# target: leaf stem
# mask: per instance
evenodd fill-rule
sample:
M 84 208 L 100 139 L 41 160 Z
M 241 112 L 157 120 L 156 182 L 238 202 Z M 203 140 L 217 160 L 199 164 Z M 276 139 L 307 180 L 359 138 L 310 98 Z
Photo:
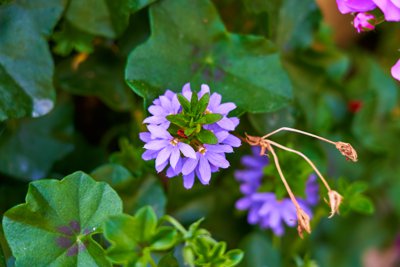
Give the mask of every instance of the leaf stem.
M 292 128 L 288 127 L 282 127 L 268 134 L 263 136 L 262 139 L 265 139 L 274 134 L 283 131 L 287 131 L 294 132 L 309 136 L 320 140 L 331 144 L 336 145 L 336 142 L 331 141 L 331 140 L 321 137 L 317 135 L 313 134 L 307 132 Z

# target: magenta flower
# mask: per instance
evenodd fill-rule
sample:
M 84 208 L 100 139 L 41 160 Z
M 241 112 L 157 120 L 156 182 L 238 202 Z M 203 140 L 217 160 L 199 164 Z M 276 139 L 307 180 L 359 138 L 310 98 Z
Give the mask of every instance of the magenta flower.
M 355 17 L 353 23 L 353 25 L 356 29 L 358 33 L 362 33 L 360 32 L 365 31 L 374 30 L 375 28 L 375 27 L 372 23 L 375 19 L 374 15 L 366 13 L 358 13 Z
M 374 1 L 370 0 L 336 0 L 338 7 L 339 11 L 343 14 L 355 12 L 365 12 L 370 11 L 376 8 Z
M 225 153 L 229 153 L 233 152 L 233 147 L 237 147 L 241 145 L 240 139 L 231 134 L 229 131 L 234 130 L 239 123 L 239 119 L 234 117 L 228 117 L 228 113 L 237 107 L 232 103 L 221 103 L 221 95 L 214 93 L 210 95 L 209 102 L 204 105 L 204 114 L 198 116 L 212 116 L 206 114 L 220 114 L 217 121 L 202 125 L 197 125 L 210 135 L 214 135 L 215 143 L 204 143 L 200 142 L 193 130 L 199 128 L 194 128 L 186 135 L 187 132 L 180 126 L 181 122 L 171 123 L 167 118 L 168 115 L 182 116 L 184 102 L 179 102 L 183 99 L 178 100 L 178 95 L 168 90 L 164 95 L 157 98 L 149 108 L 149 112 L 153 115 L 143 120 L 147 125 L 148 132 L 140 133 L 140 139 L 145 143 L 144 147 L 146 150 L 141 157 L 145 160 L 151 160 L 155 159 L 155 166 L 158 173 L 167 168 L 166 175 L 171 178 L 182 174 L 185 188 L 189 189 L 193 186 L 196 175 L 202 184 L 209 184 L 211 178 L 211 174 L 218 171 L 229 167 L 229 163 L 225 157 Z M 193 94 L 189 83 L 184 85 L 182 95 L 190 102 Z M 210 90 L 207 85 L 203 84 L 200 91 L 197 95 L 198 101 L 206 94 L 210 94 Z
M 264 174 L 263 170 L 268 164 L 268 158 L 264 156 L 259 156 L 260 151 L 259 147 L 252 147 L 253 155 L 244 156 L 241 161 L 246 168 L 235 172 L 235 177 L 241 184 L 240 189 L 244 196 L 236 202 L 236 208 L 240 210 L 248 210 L 248 215 L 247 219 L 250 225 L 258 225 L 264 229 L 271 229 L 275 235 L 280 236 L 284 234 L 284 224 L 293 227 L 297 224 L 296 208 L 289 198 L 277 199 L 275 194 L 270 192 L 258 192 L 262 184 Z M 316 176 L 312 173 L 307 181 L 305 191 L 306 199 L 296 198 L 300 206 L 310 217 L 312 216 L 311 207 L 317 204 L 319 200 L 319 189 Z
M 400 60 L 398 60 L 395 65 L 391 68 L 391 73 L 394 78 L 400 81 Z

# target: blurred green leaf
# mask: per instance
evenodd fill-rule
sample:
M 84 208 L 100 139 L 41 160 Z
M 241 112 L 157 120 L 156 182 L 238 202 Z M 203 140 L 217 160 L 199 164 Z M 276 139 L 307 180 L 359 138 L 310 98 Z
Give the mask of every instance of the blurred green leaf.
M 177 260 L 173 255 L 174 254 L 170 253 L 162 257 L 158 265 L 158 267 L 179 267 L 179 264 Z
M 210 124 L 215 123 L 222 119 L 224 117 L 220 114 L 214 113 L 212 114 L 206 114 L 196 123 L 206 124 Z
M 252 233 L 244 238 L 240 246 L 243 250 L 245 254 L 242 264 L 239 266 L 248 267 L 246 266 L 258 267 L 262 267 L 266 266 L 273 267 L 281 267 L 281 261 L 279 252 L 274 248 L 273 248 L 271 243 L 269 239 L 262 233 Z
M 72 114 L 71 106 L 61 103 L 51 113 L 43 117 L 35 119 L 27 119 L 16 121 L 8 121 L 5 130 L 1 135 L 0 144 L 0 171 L 11 176 L 27 180 L 33 180 L 43 178 L 46 176 L 54 163 L 73 150 L 72 137 L 73 133 Z
M 110 157 L 110 162 L 113 163 L 119 164 L 123 166 L 129 170 L 135 177 L 139 177 L 143 175 L 144 163 L 141 157 L 142 151 L 129 142 L 128 138 L 121 138 L 119 141 L 119 145 L 120 151 L 113 153 Z
M 89 34 L 78 29 L 66 22 L 62 24 L 62 29 L 54 33 L 52 37 L 56 44 L 53 50 L 56 54 L 63 56 L 68 56 L 71 52 L 76 51 L 82 53 L 92 53 L 94 49 L 92 44 L 94 37 L 93 35 Z
M 370 214 L 374 213 L 374 206 L 371 200 L 368 198 L 364 196 L 354 196 L 350 201 L 351 210 L 352 209 L 360 213 L 366 214 Z
M 127 169 L 122 166 L 118 164 L 115 164 L 111 163 L 109 164 L 105 164 L 99 167 L 92 171 L 91 176 L 95 179 L 99 181 L 103 181 L 108 183 L 109 184 L 115 189 L 117 190 L 122 189 L 130 183 L 135 179 Z
M 130 13 L 129 6 L 129 0 L 114 1 L 112 0 L 90 0 L 86 1 L 74 0 L 70 0 L 65 16 L 68 22 L 72 24 L 75 27 L 93 35 L 98 35 L 110 38 L 115 38 L 121 34 L 127 27 Z
M 176 242 L 177 238 L 177 234 L 176 230 L 170 227 L 159 227 L 156 233 L 152 238 L 152 240 L 150 248 L 156 250 L 165 250 L 171 248 Z
M 158 216 L 161 216 L 165 214 L 167 199 L 164 191 L 160 182 L 152 176 L 146 178 L 140 186 L 136 188 L 136 192 L 129 192 L 127 196 L 122 196 L 125 204 L 125 209 L 128 213 L 133 214 L 142 207 L 147 205 L 151 206 Z
M 27 116 L 38 117 L 46 114 L 54 107 L 55 93 L 52 81 L 54 67 L 52 59 L 45 36 L 49 34 L 59 18 L 64 8 L 65 1 L 57 0 L 51 2 L 40 0 L 16 0 L 9 4 L 0 7 L 0 25 L 2 25 L 2 31 L 0 37 L 0 121 L 10 118 L 18 118 Z
M 129 4 L 130 10 L 132 13 L 136 12 L 141 9 L 157 1 L 158 0 L 129 0 Z
M 125 77 L 128 83 L 135 92 L 147 101 L 151 100 L 164 92 L 166 88 L 177 91 L 187 82 L 191 81 L 196 87 L 203 83 L 208 83 L 212 89 L 222 94 L 225 101 L 232 101 L 241 109 L 252 112 L 263 112 L 275 110 L 287 104 L 291 97 L 291 85 L 285 71 L 281 65 L 279 57 L 273 44 L 267 40 L 260 37 L 231 34 L 227 32 L 218 15 L 213 5 L 208 1 L 166 0 L 150 6 L 152 35 L 146 43 L 140 46 L 131 53 L 128 60 Z M 172 65 L 175 72 L 170 71 Z M 170 62 L 174 58 L 174 65 Z M 182 25 L 182 21 L 188 22 Z M 191 20 L 187 21 L 188 16 Z
M 122 203 L 116 192 L 105 183 L 96 182 L 89 176 L 82 172 L 77 172 L 65 177 L 62 181 L 54 180 L 42 180 L 31 183 L 28 192 L 25 203 L 12 208 L 4 214 L 3 223 L 4 231 L 8 242 L 15 257 L 17 266 L 47 266 L 51 265 L 58 266 L 68 266 L 75 265 L 78 259 L 82 265 L 111 266 L 105 258 L 104 250 L 91 238 L 92 233 L 101 231 L 101 225 L 108 216 L 122 213 Z
M 56 82 L 62 89 L 74 94 L 89 96 L 96 96 L 113 109 L 119 111 L 127 111 L 132 109 L 134 104 L 133 94 L 126 85 L 123 76 L 123 72 L 125 59 L 120 57 L 109 49 L 99 48 L 96 52 L 88 56 L 89 57 L 78 65 L 75 64 L 75 59 L 68 59 L 58 65 L 56 69 Z

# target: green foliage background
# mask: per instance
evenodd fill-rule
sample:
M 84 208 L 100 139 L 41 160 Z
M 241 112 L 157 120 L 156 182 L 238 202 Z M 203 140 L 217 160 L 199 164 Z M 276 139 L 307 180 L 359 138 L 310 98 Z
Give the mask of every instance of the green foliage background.
M 84 0 L 0 0 L 0 214 L 24 201 L 29 182 L 44 178 L 61 178 L 79 170 L 89 173 L 97 180 L 107 182 L 123 201 L 124 212 L 132 215 L 145 205 L 151 205 L 158 217 L 170 213 L 184 225 L 189 225 L 202 217 L 206 218 L 203 225 L 218 240 L 226 241 L 229 249 L 240 247 L 246 254 L 240 266 L 361 266 L 366 254 L 372 248 L 383 250 L 393 247 L 399 231 L 400 203 L 400 158 L 399 153 L 400 113 L 398 85 L 389 75 L 389 69 L 398 57 L 400 28 L 397 24 L 380 25 L 376 31 L 362 35 L 344 49 L 334 42 L 334 29 L 325 23 L 320 10 L 314 0 L 192 0 Z M 157 175 L 151 162 L 141 160 L 142 146 L 137 134 L 145 129 L 141 121 L 147 116 L 146 107 L 156 97 L 168 89 L 179 92 L 185 82 L 191 82 L 193 89 L 204 83 L 223 96 L 223 101 L 236 102 L 241 121 L 237 134 L 261 135 L 283 126 L 294 127 L 333 139 L 352 143 L 359 153 L 359 162 L 355 164 L 346 161 L 331 147 L 308 138 L 292 134 L 280 134 L 276 140 L 307 153 L 345 198 L 341 215 L 327 220 L 328 206 L 322 201 L 315 211 L 312 234 L 301 241 L 294 229 L 288 229 L 282 238 L 247 224 L 245 214 L 234 210 L 234 203 L 241 195 L 233 175 L 242 155 L 251 153 L 245 144 L 229 157 L 232 168 L 214 175 L 210 186 L 205 187 L 198 184 L 190 191 L 183 189 L 181 177 L 169 179 L 161 174 Z M 296 193 L 301 194 L 310 169 L 294 156 L 279 153 L 286 174 Z M 4 235 L 0 230 L 0 265 L 13 266 L 14 261 Z M 268 189 L 283 194 L 273 166 L 266 173 L 273 178 Z M 356 113 L 350 106 L 361 103 L 361 107 Z M 167 267 L 170 259 L 164 258 Z

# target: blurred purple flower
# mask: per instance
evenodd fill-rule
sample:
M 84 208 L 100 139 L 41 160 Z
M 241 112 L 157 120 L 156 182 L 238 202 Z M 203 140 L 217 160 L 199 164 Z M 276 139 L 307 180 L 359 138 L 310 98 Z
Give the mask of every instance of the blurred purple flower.
M 400 81 L 400 60 L 398 60 L 395 65 L 391 68 L 391 73 L 394 78 Z
M 275 194 L 270 192 L 258 192 L 262 182 L 264 174 L 263 169 L 269 164 L 267 156 L 260 156 L 260 147 L 252 147 L 253 155 L 244 156 L 241 161 L 245 168 L 244 170 L 239 170 L 235 172 L 235 177 L 241 184 L 240 189 L 244 196 L 236 202 L 236 208 L 240 210 L 248 210 L 248 222 L 253 225 L 257 224 L 264 229 L 272 229 L 275 235 L 280 236 L 284 234 L 284 224 L 293 227 L 297 224 L 296 208 L 289 198 L 277 199 Z M 319 200 L 319 189 L 316 175 L 311 174 L 307 180 L 305 192 L 306 198 L 296 198 L 300 206 L 310 217 L 312 216 L 311 207 L 317 204 Z
M 343 14 L 355 12 L 365 12 L 373 10 L 376 6 L 373 0 L 336 0 L 339 11 Z
M 386 22 L 387 21 L 400 21 L 400 0 L 373 0 L 375 4 L 379 7 L 384 14 Z
M 359 34 L 360 33 L 363 31 L 375 30 L 375 26 L 373 24 L 374 19 L 375 19 L 374 15 L 366 13 L 358 13 L 355 17 L 353 23 L 353 24 Z
M 223 118 L 218 122 L 208 125 L 203 125 L 202 127 L 213 132 L 219 141 L 216 145 L 192 143 L 182 138 L 173 136 L 168 131 L 170 124 L 166 117 L 171 114 L 179 114 L 182 110 L 176 94 L 168 90 L 164 95 L 154 100 L 153 105 L 148 108 L 152 115 L 144 120 L 147 125 L 149 132 L 140 133 L 140 139 L 146 143 L 144 147 L 146 150 L 141 157 L 145 160 L 149 160 L 156 159 L 156 169 L 159 173 L 169 165 L 166 172 L 167 177 L 174 177 L 180 174 L 183 174 L 184 187 L 188 189 L 192 187 L 197 176 L 202 184 L 209 184 L 211 177 L 211 173 L 217 172 L 221 168 L 225 168 L 229 167 L 229 163 L 225 157 L 225 153 L 229 153 L 233 152 L 233 147 L 237 147 L 241 145 L 241 140 L 228 132 L 234 130 L 239 123 L 239 119 L 235 117 L 228 117 L 228 113 L 237 107 L 232 103 L 221 103 L 221 95 L 214 93 L 210 96 L 210 101 L 205 112 L 212 113 L 217 113 L 223 115 Z M 183 86 L 182 93 L 190 102 L 192 94 L 189 82 Z M 200 91 L 197 95 L 199 98 L 210 91 L 209 87 L 203 83 Z

